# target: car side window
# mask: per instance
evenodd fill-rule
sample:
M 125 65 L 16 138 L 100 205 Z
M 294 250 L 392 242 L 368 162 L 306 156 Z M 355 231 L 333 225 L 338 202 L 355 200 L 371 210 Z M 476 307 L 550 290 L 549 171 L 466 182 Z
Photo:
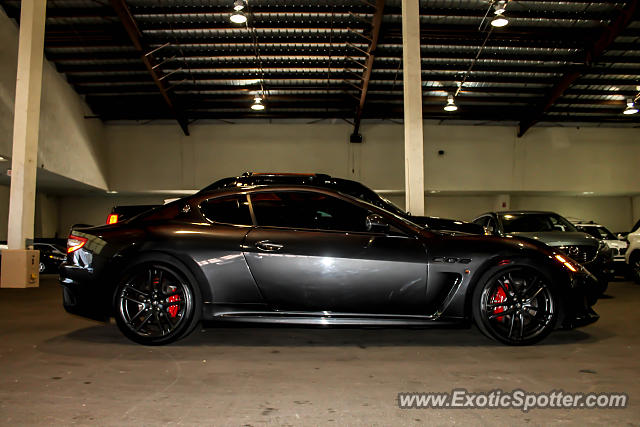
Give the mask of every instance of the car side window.
M 488 233 L 489 232 L 491 234 L 497 234 L 498 232 L 496 221 L 492 218 L 490 217 L 489 216 L 485 226 Z
M 343 231 L 366 232 L 366 218 L 370 211 L 366 209 L 337 198 L 324 194 L 312 192 L 267 192 L 251 194 L 251 201 L 258 225 L 265 226 Z
M 473 223 L 474 223 L 481 226 L 485 227 L 487 222 L 487 218 L 489 217 L 483 216 L 485 217 L 481 217 L 474 220 Z
M 232 195 L 234 196 L 221 197 L 209 199 L 200 203 L 200 209 L 205 218 L 213 222 L 240 225 L 252 225 L 252 221 L 246 196 Z

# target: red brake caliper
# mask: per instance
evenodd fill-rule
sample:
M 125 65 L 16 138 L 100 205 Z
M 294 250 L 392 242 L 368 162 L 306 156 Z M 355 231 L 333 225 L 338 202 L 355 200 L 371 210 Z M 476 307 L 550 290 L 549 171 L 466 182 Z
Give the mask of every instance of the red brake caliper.
M 172 318 L 176 317 L 178 312 L 179 306 L 178 304 L 171 304 L 167 309 L 168 313 L 170 314 Z M 167 300 L 168 303 L 176 303 L 180 301 L 181 299 L 179 295 L 171 295 Z
M 501 287 L 496 290 L 491 298 L 490 303 L 494 304 L 497 303 L 502 303 L 506 301 L 507 297 L 502 287 Z M 505 310 L 504 306 L 498 306 L 493 308 L 493 314 L 504 312 Z M 495 319 L 500 322 L 504 321 L 504 316 L 500 316 Z M 508 290 L 508 284 L 505 283 L 504 286 Z

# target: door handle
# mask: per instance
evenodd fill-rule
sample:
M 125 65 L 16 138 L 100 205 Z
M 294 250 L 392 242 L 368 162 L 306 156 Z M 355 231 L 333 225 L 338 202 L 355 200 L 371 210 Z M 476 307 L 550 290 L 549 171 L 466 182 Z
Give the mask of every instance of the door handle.
M 284 245 L 266 240 L 256 242 L 255 247 L 263 251 L 274 252 L 272 251 L 277 251 L 283 248 L 285 246 Z

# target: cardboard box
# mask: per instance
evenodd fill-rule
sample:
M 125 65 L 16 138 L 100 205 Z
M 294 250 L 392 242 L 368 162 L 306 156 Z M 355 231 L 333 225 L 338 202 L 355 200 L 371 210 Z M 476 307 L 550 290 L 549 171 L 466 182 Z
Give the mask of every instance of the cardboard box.
M 39 250 L 20 250 L 6 249 L 1 252 L 0 288 L 27 288 L 39 286 Z

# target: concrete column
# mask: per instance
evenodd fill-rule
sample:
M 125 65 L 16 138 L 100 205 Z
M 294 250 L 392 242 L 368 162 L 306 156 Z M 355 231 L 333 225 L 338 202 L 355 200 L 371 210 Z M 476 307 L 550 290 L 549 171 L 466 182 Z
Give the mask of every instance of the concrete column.
M 494 210 L 497 211 L 511 210 L 511 199 L 510 194 L 500 194 L 496 196 L 495 197 L 494 206 Z
M 424 153 L 423 144 L 421 67 L 420 42 L 419 0 L 402 0 L 403 65 L 404 105 L 404 133 L 406 209 L 414 215 L 424 215 Z
M 636 222 L 640 220 L 640 196 L 633 196 L 632 199 L 632 205 L 631 203 L 632 209 L 631 213 L 632 215 L 632 222 L 631 226 L 635 225 Z
M 21 11 L 14 116 L 12 158 L 12 172 L 10 194 L 8 229 L 8 251 L 2 255 L 2 276 L 0 282 L 4 286 L 19 287 L 33 285 L 33 280 L 29 281 L 27 269 L 33 261 L 33 254 L 25 250 L 27 240 L 33 239 L 34 230 L 37 153 L 40 113 L 46 4 L 46 0 L 30 0 L 21 2 Z M 21 284 L 21 276 L 27 283 Z

